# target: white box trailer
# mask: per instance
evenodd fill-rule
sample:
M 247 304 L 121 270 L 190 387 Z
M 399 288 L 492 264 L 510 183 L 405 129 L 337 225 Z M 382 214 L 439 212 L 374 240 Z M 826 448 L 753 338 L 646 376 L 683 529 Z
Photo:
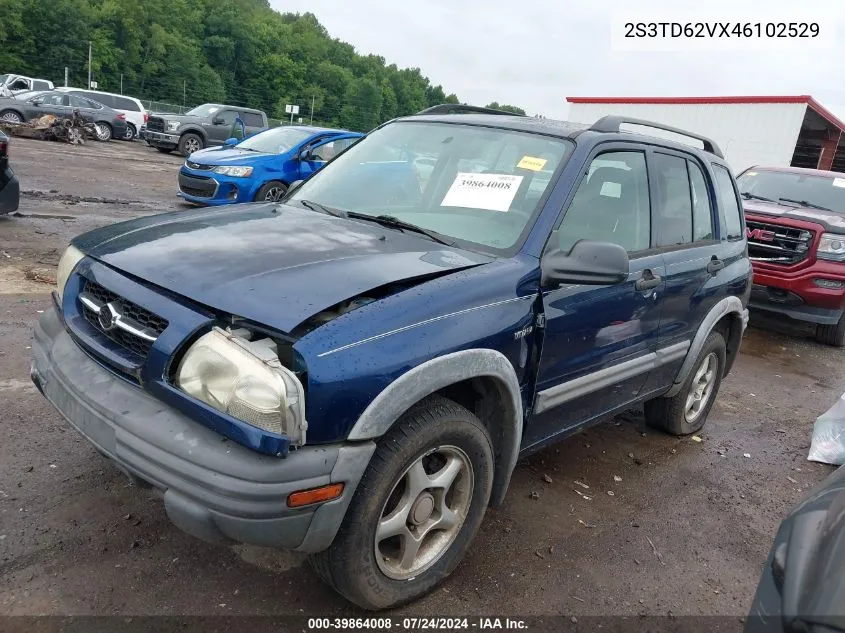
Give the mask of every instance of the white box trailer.
M 590 125 L 605 115 L 618 115 L 647 120 L 686 130 L 711 138 L 720 146 L 733 170 L 737 173 L 751 166 L 792 166 L 839 171 L 845 171 L 845 147 L 840 148 L 840 142 L 845 143 L 845 124 L 808 95 L 794 96 L 678 97 L 567 97 L 570 106 L 569 121 Z M 656 130 L 647 132 L 654 135 L 667 135 Z

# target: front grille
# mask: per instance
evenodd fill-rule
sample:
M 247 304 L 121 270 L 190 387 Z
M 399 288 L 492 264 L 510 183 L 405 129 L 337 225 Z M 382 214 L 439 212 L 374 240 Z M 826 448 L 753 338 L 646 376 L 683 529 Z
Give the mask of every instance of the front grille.
M 749 257 L 754 261 L 785 265 L 792 265 L 803 260 L 808 256 L 810 247 L 814 237 L 814 232 L 765 222 L 746 220 L 746 232 L 749 250 Z
M 131 323 L 135 329 L 142 329 L 147 334 L 146 338 L 119 327 L 105 328 L 101 322 L 99 313 L 80 300 L 80 306 L 85 318 L 90 325 L 114 343 L 144 359 L 148 354 L 153 342 L 149 338 L 159 336 L 169 324 L 166 320 L 114 293 L 94 282 L 86 280 L 80 296 L 88 298 L 93 302 L 102 306 L 113 305 L 116 310 L 126 322 Z
M 153 132 L 164 132 L 164 119 L 157 117 L 149 117 L 147 124 L 147 130 Z
M 188 168 L 196 170 L 204 171 L 211 170 L 216 166 L 212 165 L 205 165 L 201 164 L 191 161 L 186 161 L 185 164 Z
M 180 171 L 178 181 L 180 191 L 188 195 L 205 198 L 210 198 L 214 196 L 217 190 L 217 182 L 211 178 L 194 176 L 184 173 Z

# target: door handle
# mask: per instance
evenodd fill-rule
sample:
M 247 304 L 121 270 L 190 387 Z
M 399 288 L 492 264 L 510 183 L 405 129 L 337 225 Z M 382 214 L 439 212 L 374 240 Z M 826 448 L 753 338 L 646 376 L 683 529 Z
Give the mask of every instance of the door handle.
M 725 265 L 723 261 L 719 259 L 714 255 L 711 260 L 708 264 L 706 268 L 708 273 L 713 274 L 723 269 Z
M 643 276 L 635 282 L 635 289 L 638 291 L 643 291 L 655 288 L 662 283 L 662 277 L 654 275 L 650 269 L 643 270 Z

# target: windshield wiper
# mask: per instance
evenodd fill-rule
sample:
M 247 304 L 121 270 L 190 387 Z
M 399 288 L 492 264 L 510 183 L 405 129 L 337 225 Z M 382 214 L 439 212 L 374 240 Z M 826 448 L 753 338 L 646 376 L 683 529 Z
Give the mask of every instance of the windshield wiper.
M 831 211 L 831 209 L 805 200 L 798 200 L 789 198 L 785 198 L 781 197 L 779 200 L 796 204 L 806 207 L 826 211 Z
M 762 196 L 748 192 L 742 192 L 741 195 L 744 199 L 752 199 L 769 202 L 776 202 L 773 199 Z
M 309 200 L 299 199 L 298 202 L 303 206 L 312 211 L 323 212 L 336 217 L 340 217 L 344 218 L 348 217 L 347 212 L 340 209 L 331 208 Z
M 390 215 L 383 215 L 373 216 L 365 214 L 353 212 L 348 212 L 346 217 L 375 222 L 383 226 L 393 228 L 404 231 L 410 231 L 422 234 L 439 243 L 449 246 L 454 246 L 455 242 L 447 240 L 440 234 L 412 223 L 410 223 Z

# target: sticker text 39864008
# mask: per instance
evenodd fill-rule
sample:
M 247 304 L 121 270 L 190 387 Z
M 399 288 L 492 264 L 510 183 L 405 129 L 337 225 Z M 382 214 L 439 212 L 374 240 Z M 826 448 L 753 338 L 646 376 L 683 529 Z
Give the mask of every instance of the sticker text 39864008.
M 523 179 L 523 176 L 500 174 L 487 174 L 463 172 L 459 172 L 442 201 L 441 206 L 463 207 L 503 212 L 508 211 Z

